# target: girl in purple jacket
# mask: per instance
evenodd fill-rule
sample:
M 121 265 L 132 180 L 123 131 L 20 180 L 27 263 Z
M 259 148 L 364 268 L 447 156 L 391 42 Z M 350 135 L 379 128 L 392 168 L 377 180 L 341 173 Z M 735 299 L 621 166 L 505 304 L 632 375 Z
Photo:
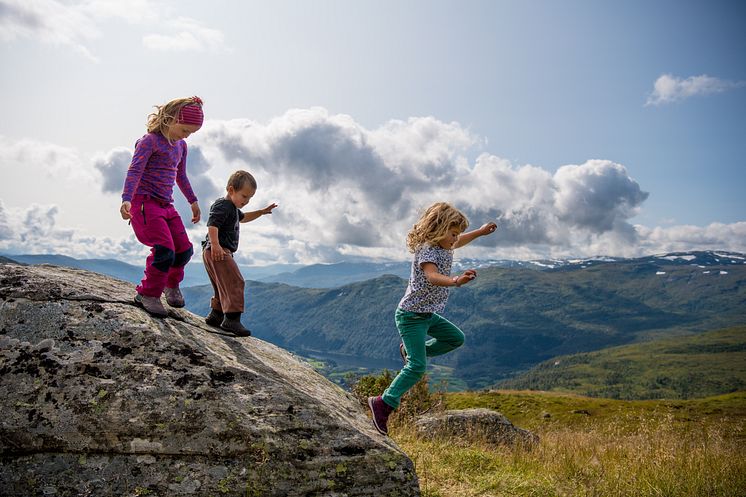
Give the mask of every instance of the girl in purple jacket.
M 184 276 L 184 267 L 193 255 L 193 248 L 183 223 L 173 204 L 173 185 L 177 184 L 191 206 L 193 223 L 197 223 L 201 216 L 199 205 L 188 179 L 186 169 L 187 147 L 184 139 L 201 128 L 203 121 L 202 100 L 197 97 L 174 99 L 164 105 L 156 106 L 157 111 L 149 115 L 146 135 L 137 140 L 132 160 L 125 179 L 120 210 L 123 219 L 129 219 L 137 239 L 145 245 L 151 247 L 151 252 L 146 261 L 145 273 L 134 300 L 151 314 L 160 317 L 165 317 L 168 313 L 161 302 L 161 294 L 165 292 L 167 303 L 173 307 L 183 307 L 185 301 L 178 287 Z

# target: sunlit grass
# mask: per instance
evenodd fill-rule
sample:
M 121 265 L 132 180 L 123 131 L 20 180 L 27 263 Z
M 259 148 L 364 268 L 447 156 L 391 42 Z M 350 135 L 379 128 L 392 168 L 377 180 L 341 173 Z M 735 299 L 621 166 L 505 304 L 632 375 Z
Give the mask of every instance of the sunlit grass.
M 651 404 L 628 403 L 626 412 L 615 403 L 614 415 L 597 417 L 582 423 L 570 417 L 564 423 L 560 415 L 548 422 L 540 421 L 530 428 L 540 436 L 540 443 L 532 449 L 497 447 L 478 441 L 467 445 L 448 438 L 429 441 L 418 438 L 410 422 L 403 420 L 391 427 L 391 436 L 415 463 L 423 497 L 509 496 L 698 497 L 746 497 L 746 434 L 744 430 L 744 417 L 740 416 L 742 396 L 734 396 L 731 401 L 737 404 L 735 420 L 732 412 L 724 414 L 722 410 L 706 411 L 713 402 L 701 401 L 697 410 L 688 405 L 689 413 L 685 420 L 666 409 L 653 409 Z M 567 402 L 567 398 L 554 399 L 543 394 L 529 399 L 524 391 L 517 402 L 533 403 L 536 410 Z M 461 394 L 461 408 L 467 402 Z M 729 404 L 726 398 L 720 405 Z

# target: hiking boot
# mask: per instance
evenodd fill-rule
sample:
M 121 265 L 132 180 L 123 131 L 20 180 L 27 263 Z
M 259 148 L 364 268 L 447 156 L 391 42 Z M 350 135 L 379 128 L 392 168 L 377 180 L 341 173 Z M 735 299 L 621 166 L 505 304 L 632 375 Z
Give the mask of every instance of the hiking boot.
M 185 301 L 179 287 L 171 288 L 165 287 L 164 291 L 168 305 L 175 308 L 183 308 L 185 305 Z
M 139 305 L 145 309 L 148 313 L 156 317 L 164 317 L 168 316 L 168 312 L 163 305 L 159 297 L 153 297 L 142 295 L 138 293 L 134 299 L 135 303 Z
M 251 336 L 251 332 L 241 324 L 240 318 L 230 318 L 225 316 L 220 326 L 221 329 L 232 333 L 237 336 L 242 337 L 246 337 Z
M 372 413 L 373 423 L 376 429 L 383 435 L 388 435 L 387 423 L 390 415 L 394 409 L 383 401 L 382 396 L 368 397 L 368 404 Z
M 215 309 L 211 309 L 210 313 L 206 316 L 205 321 L 208 325 L 216 327 L 220 327 L 221 324 L 224 318 L 223 312 Z
M 405 347 L 403 343 L 400 343 L 399 349 L 400 353 L 404 366 L 406 366 L 408 362 L 408 355 Z

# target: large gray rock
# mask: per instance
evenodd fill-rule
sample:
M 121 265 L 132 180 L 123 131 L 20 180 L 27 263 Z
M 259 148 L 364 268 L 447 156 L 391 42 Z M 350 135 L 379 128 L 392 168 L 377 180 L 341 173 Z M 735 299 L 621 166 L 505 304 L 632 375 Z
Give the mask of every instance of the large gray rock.
M 133 285 L 87 271 L 49 266 L 0 265 L 0 496 L 50 496 L 417 496 L 420 490 L 411 460 L 389 439 L 378 434 L 355 399 L 284 350 L 257 339 L 222 336 L 190 312 L 171 309 L 168 319 L 156 320 L 132 304 Z
M 525 447 L 530 447 L 539 442 L 538 436 L 529 431 L 515 426 L 502 414 L 494 410 L 483 408 L 475 408 L 459 410 L 448 410 L 432 415 L 424 415 L 415 422 L 416 431 L 420 437 L 427 438 L 447 437 L 455 443 L 464 444 L 485 442 L 494 445 L 521 445 Z

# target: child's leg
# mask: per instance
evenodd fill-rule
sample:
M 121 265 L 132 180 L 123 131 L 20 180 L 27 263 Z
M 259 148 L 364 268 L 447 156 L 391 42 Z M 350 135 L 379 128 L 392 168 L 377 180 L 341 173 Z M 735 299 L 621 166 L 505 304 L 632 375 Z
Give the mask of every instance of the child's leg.
M 244 312 L 244 289 L 245 285 L 244 280 L 237 265 L 232 256 L 227 256 L 221 261 L 212 261 L 211 266 L 214 272 L 215 281 L 220 305 L 224 313 Z
M 427 334 L 434 338 L 426 341 L 426 353 L 428 357 L 441 355 L 451 351 L 461 346 L 464 342 L 465 337 L 462 331 L 452 323 L 443 317 L 434 313 L 430 321 L 430 327 Z
M 177 288 L 184 277 L 184 268 L 191 258 L 193 254 L 193 247 L 185 228 L 181 218 L 173 205 L 169 205 L 166 209 L 167 213 L 166 221 L 173 240 L 174 248 L 174 259 L 172 265 L 169 269 L 166 286 L 170 288 Z
M 408 361 L 382 396 L 385 403 L 394 408 L 399 407 L 401 397 L 421 379 L 426 370 L 426 344 L 425 340 L 428 333 L 431 318 L 427 314 L 415 313 L 397 309 L 395 316 L 396 324 L 408 355 Z
M 132 213 L 131 224 L 136 236 L 141 243 L 151 247 L 151 252 L 146 260 L 145 275 L 137 289 L 138 294 L 153 297 L 160 297 L 166 285 L 169 271 L 175 258 L 174 245 L 170 230 L 166 221 L 164 208 L 155 201 L 146 196 L 136 195 L 132 201 Z
M 210 308 L 221 312 L 223 311 L 219 291 L 217 284 L 217 277 L 214 266 L 214 261 L 212 260 L 211 249 L 209 248 L 203 250 L 202 256 L 204 265 L 214 292 L 214 295 L 211 299 L 210 304 Z

